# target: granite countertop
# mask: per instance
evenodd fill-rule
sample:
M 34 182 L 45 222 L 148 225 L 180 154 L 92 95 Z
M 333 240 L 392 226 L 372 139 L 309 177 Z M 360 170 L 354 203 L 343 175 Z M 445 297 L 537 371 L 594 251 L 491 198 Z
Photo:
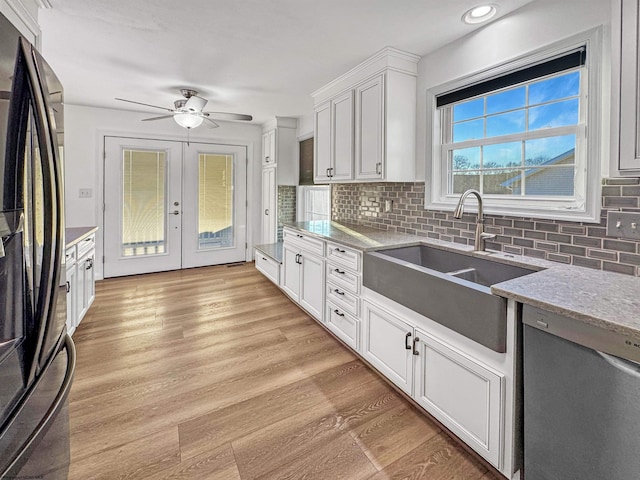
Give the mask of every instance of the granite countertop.
M 460 251 L 496 261 L 539 270 L 531 274 L 491 286 L 492 293 L 550 311 L 640 340 L 640 278 L 614 273 L 557 263 L 530 257 L 494 252 L 473 252 L 473 247 L 424 237 L 380 230 L 367 227 L 323 221 L 289 223 L 287 226 L 327 240 L 364 251 L 369 251 L 394 246 L 424 244 L 452 251 Z
M 276 242 L 278 243 L 270 244 L 256 245 L 254 248 L 277 262 L 281 264 L 283 263 L 283 242 Z
M 91 234 L 98 230 L 98 226 L 90 226 L 86 227 L 70 227 L 65 229 L 65 235 L 66 249 L 76 244 Z

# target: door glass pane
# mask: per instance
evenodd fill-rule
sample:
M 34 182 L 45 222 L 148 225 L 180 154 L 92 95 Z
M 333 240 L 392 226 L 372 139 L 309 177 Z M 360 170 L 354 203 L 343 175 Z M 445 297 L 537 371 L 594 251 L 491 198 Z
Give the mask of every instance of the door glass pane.
M 198 250 L 206 249 L 232 247 L 234 243 L 233 224 L 234 199 L 233 190 L 234 176 L 232 155 L 208 154 L 199 154 L 198 193 Z
M 122 222 L 122 256 L 139 256 L 161 254 L 166 252 L 166 221 L 167 217 L 166 206 L 166 153 L 162 151 L 155 151 L 133 150 L 123 149 L 123 199 Z

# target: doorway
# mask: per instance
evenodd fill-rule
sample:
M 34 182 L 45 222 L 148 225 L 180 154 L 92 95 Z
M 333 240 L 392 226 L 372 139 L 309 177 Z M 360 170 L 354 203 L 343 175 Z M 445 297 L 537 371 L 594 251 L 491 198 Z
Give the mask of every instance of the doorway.
M 245 146 L 128 138 L 105 136 L 104 193 L 104 277 L 109 277 L 171 270 L 244 261 L 246 249 L 246 178 L 247 154 Z

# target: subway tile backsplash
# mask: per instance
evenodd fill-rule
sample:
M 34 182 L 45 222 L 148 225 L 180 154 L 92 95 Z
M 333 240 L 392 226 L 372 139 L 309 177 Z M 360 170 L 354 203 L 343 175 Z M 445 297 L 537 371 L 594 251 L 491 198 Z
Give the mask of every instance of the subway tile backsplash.
M 296 186 L 292 186 L 278 185 L 277 202 L 278 204 L 277 209 L 278 213 L 277 234 L 277 241 L 283 241 L 283 231 L 284 223 L 294 222 L 296 219 Z
M 495 234 L 497 238 L 487 241 L 487 248 L 517 255 L 525 255 L 557 262 L 616 272 L 640 277 L 640 242 L 606 236 L 606 218 L 608 210 L 640 211 L 640 178 L 627 178 L 622 179 L 604 179 L 602 187 L 602 211 L 600 224 L 486 215 L 485 220 L 486 231 Z M 465 244 L 474 245 L 475 213 L 466 214 L 459 220 L 454 218 L 452 213 L 424 209 L 425 183 L 406 183 L 333 184 L 332 189 L 332 220 L 422 236 Z M 393 201 L 393 209 L 387 213 L 383 212 L 386 199 Z

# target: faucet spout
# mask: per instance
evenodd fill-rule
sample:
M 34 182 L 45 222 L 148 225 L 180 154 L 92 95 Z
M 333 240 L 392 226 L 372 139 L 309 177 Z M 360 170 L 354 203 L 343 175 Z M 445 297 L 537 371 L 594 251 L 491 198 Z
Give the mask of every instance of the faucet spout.
M 464 212 L 464 202 L 469 195 L 474 195 L 477 199 L 478 205 L 478 209 L 476 223 L 476 232 L 474 246 L 474 251 L 485 251 L 485 244 L 487 239 L 495 238 L 495 235 L 484 233 L 483 201 L 480 192 L 474 189 L 468 189 L 462 194 L 454 211 L 454 217 L 460 219 Z

